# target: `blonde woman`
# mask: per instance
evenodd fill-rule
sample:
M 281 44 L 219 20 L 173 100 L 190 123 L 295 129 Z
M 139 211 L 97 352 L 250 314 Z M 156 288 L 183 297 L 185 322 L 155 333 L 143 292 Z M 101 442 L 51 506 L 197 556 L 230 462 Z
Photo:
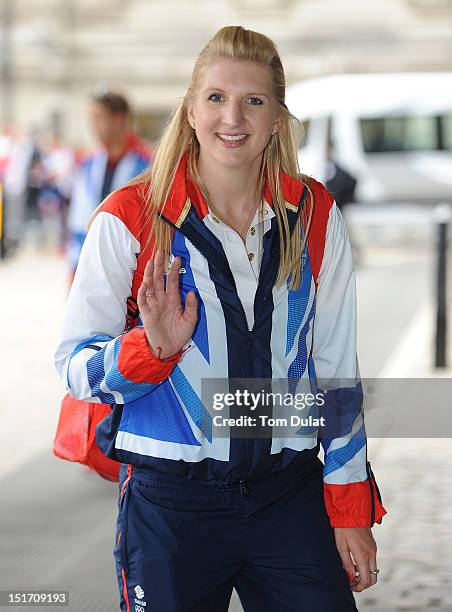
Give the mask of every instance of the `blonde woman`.
M 276 47 L 268 37 L 235 25 L 220 29 L 197 57 L 189 88 L 164 129 L 152 170 L 108 197 L 97 210 L 88 233 L 68 303 L 55 365 L 73 397 L 113 405 L 112 415 L 99 425 L 96 438 L 104 453 L 122 463 L 115 548 L 121 610 L 226 612 L 234 586 L 246 611 L 343 612 L 356 610 L 353 594 L 377 583 L 376 545 L 370 529 L 386 513 L 368 460 L 356 350 L 356 303 L 353 259 L 345 226 L 337 206 L 321 184 L 298 173 L 296 151 L 296 121 L 285 105 L 285 77 Z M 322 379 L 329 382 L 328 392 L 323 397 L 323 415 L 341 421 L 342 427 L 326 426 L 320 439 L 319 427 L 296 427 L 282 432 L 264 423 L 256 436 L 251 425 L 236 436 L 231 419 L 252 416 L 251 406 L 239 399 L 237 379 L 285 381 L 289 391 L 315 390 Z M 220 381 L 218 389 L 232 392 L 220 411 L 205 402 L 202 385 L 208 379 Z M 285 408 L 262 400 L 253 412 L 269 419 Z M 216 415 L 225 417 L 227 435 L 218 433 Z M 317 457 L 322 443 L 325 463 Z

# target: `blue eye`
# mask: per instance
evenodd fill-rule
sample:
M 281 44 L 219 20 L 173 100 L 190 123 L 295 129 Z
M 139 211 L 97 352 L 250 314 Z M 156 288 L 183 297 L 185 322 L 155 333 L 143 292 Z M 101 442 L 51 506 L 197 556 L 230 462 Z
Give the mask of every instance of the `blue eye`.
M 210 95 L 208 99 L 209 100 L 211 100 L 214 95 L 215 96 L 221 96 L 221 94 L 219 93 L 214 93 Z M 214 102 L 216 102 L 216 100 L 212 100 Z
M 263 104 L 263 102 L 260 98 L 256 97 L 253 97 L 249 98 L 249 100 L 253 100 L 259 102 L 256 104 L 253 103 L 252 105 L 259 106 Z
M 209 100 L 215 103 L 221 102 L 222 101 L 217 99 L 213 99 L 214 97 L 218 98 L 222 98 L 224 96 L 220 93 L 216 92 L 216 93 L 211 94 L 208 99 Z M 263 102 L 260 98 L 256 97 L 251 97 L 247 99 L 253 101 L 250 105 L 256 106 L 260 106 L 264 103 Z

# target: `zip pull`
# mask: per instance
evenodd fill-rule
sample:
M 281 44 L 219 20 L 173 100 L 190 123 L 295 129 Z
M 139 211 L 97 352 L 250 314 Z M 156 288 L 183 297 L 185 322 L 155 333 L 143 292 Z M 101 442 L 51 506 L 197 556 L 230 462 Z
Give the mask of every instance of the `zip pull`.
M 127 468 L 127 476 L 122 485 L 120 493 L 120 502 L 122 502 L 127 486 L 131 478 L 133 470 L 133 465 L 128 463 Z
M 375 520 L 375 503 L 373 485 L 372 487 L 373 481 L 371 469 L 369 461 L 366 461 L 366 469 L 368 477 L 368 482 L 370 490 L 370 503 L 371 507 L 370 520 L 370 527 L 373 527 Z
M 241 480 L 239 482 L 240 494 L 247 495 L 250 493 L 250 490 L 245 481 Z

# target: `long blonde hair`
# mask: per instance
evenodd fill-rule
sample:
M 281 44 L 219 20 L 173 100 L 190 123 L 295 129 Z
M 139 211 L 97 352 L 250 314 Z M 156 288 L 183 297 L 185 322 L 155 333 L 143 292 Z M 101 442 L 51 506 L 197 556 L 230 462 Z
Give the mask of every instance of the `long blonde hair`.
M 144 210 L 145 221 L 152 224 L 150 234 L 154 239 L 154 248 L 161 248 L 170 255 L 172 230 L 155 212 L 160 209 L 164 212 L 164 205 L 168 198 L 176 171 L 183 155 L 188 151 L 188 170 L 209 205 L 209 196 L 197 169 L 197 157 L 199 150 L 199 142 L 188 120 L 187 107 L 194 100 L 202 70 L 221 58 L 258 63 L 270 69 L 274 96 L 280 117 L 279 131 L 272 135 L 263 152 L 257 188 L 258 197 L 262 207 L 266 174 L 268 178 L 280 235 L 280 260 L 276 285 L 281 286 L 290 277 L 290 288 L 297 288 L 300 283 L 302 254 L 307 240 L 314 204 L 313 194 L 309 187 L 309 179 L 298 172 L 297 145 L 300 136 L 301 124 L 285 105 L 285 75 L 279 55 L 273 41 L 263 34 L 237 26 L 227 26 L 220 29 L 201 51 L 195 63 L 190 83 L 186 93 L 168 119 L 164 126 L 157 146 L 155 159 L 151 168 L 131 181 L 127 185 L 143 184 Z M 305 183 L 309 193 L 294 229 L 291 235 L 279 173 L 281 169 L 290 176 Z

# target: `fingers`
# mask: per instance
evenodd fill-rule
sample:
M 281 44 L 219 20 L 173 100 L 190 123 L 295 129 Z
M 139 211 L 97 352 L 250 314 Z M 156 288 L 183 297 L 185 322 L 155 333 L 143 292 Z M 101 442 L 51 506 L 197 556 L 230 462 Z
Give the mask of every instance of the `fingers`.
M 368 586 L 374 586 L 377 582 L 377 575 L 372 573 L 370 573 L 371 579 L 371 584 Z M 371 565 L 370 568 L 371 570 L 375 571 L 375 565 Z
M 376 552 L 376 546 L 375 544 L 375 549 L 371 551 L 369 562 L 370 570 L 371 570 L 375 571 L 377 567 Z M 377 574 L 375 574 L 371 573 L 371 586 L 375 585 L 377 582 Z
M 359 578 L 360 577 L 356 575 L 356 569 L 353 563 L 349 563 L 351 564 L 343 564 L 343 568 L 347 576 L 348 581 L 350 585 L 350 586 L 358 584 L 357 583 Z
M 137 295 L 137 302 L 140 313 L 143 313 L 149 312 L 154 300 L 155 300 L 156 294 L 154 283 L 154 262 L 150 258 L 145 267 L 143 277 L 143 281 L 138 290 Z
M 154 261 L 150 258 L 147 262 L 144 270 L 143 281 L 145 283 L 150 287 L 151 291 L 154 291 L 153 286 Z
M 160 300 L 165 294 L 172 298 L 170 304 L 174 307 L 175 299 L 181 307 L 180 292 L 180 284 L 179 277 L 181 266 L 181 258 L 178 256 L 174 258 L 170 269 L 166 276 L 166 287 L 163 279 L 164 269 L 164 254 L 163 250 L 158 250 L 154 260 L 149 259 L 145 267 L 143 278 L 143 282 L 139 289 L 137 299 L 140 310 L 153 309 Z M 196 321 L 197 317 L 198 301 L 195 292 L 191 291 L 186 295 L 185 308 L 183 315 L 186 322 L 191 322 Z
M 370 574 L 370 570 L 369 559 L 364 556 L 360 556 L 355 559 L 355 563 L 358 569 L 359 573 L 359 578 L 358 582 L 356 586 L 353 590 L 360 592 L 374 584 L 372 581 L 372 574 Z
M 183 315 L 184 318 L 187 322 L 192 323 L 196 322 L 198 314 L 198 302 L 194 290 L 187 293 L 185 301 L 185 309 Z
M 377 552 L 377 547 L 370 529 L 368 531 L 368 537 L 367 546 L 356 553 L 351 552 L 359 571 L 359 579 L 354 591 L 359 592 L 376 584 L 377 582 L 377 574 L 372 574 L 370 570 L 375 570 L 377 566 L 376 556 Z
M 149 287 L 144 281 L 140 286 L 137 293 L 137 303 L 139 311 L 142 315 L 147 315 L 150 311 L 150 301 L 155 298 L 147 298 L 145 294 L 149 291 Z
M 157 296 L 161 295 L 164 291 L 164 283 L 163 279 L 164 267 L 164 261 L 165 257 L 162 249 L 158 249 L 154 261 L 153 280 L 153 284 L 155 292 Z
M 166 290 L 168 294 L 179 297 L 179 275 L 181 264 L 181 259 L 178 255 L 173 261 L 169 273 L 167 274 L 166 285 Z
M 375 541 L 369 528 L 351 528 L 349 529 L 335 529 L 336 546 L 338 551 L 351 588 L 354 592 L 360 592 L 367 588 L 377 583 L 377 575 L 370 572 L 377 568 L 376 555 L 377 549 Z
M 154 260 L 150 259 L 147 262 L 144 271 L 143 278 L 143 282 L 147 287 L 146 298 L 161 297 L 165 291 L 164 276 L 164 264 L 165 256 L 163 250 L 159 249 L 156 253 Z M 168 290 L 168 282 L 174 295 L 177 291 L 178 295 L 178 276 L 180 268 L 180 259 L 178 256 L 175 260 L 167 277 L 166 289 Z
M 351 557 L 349 548 L 345 544 L 338 549 L 342 562 L 343 568 L 347 575 L 348 580 L 350 585 L 355 582 L 356 583 L 357 579 L 355 575 L 355 566 Z

